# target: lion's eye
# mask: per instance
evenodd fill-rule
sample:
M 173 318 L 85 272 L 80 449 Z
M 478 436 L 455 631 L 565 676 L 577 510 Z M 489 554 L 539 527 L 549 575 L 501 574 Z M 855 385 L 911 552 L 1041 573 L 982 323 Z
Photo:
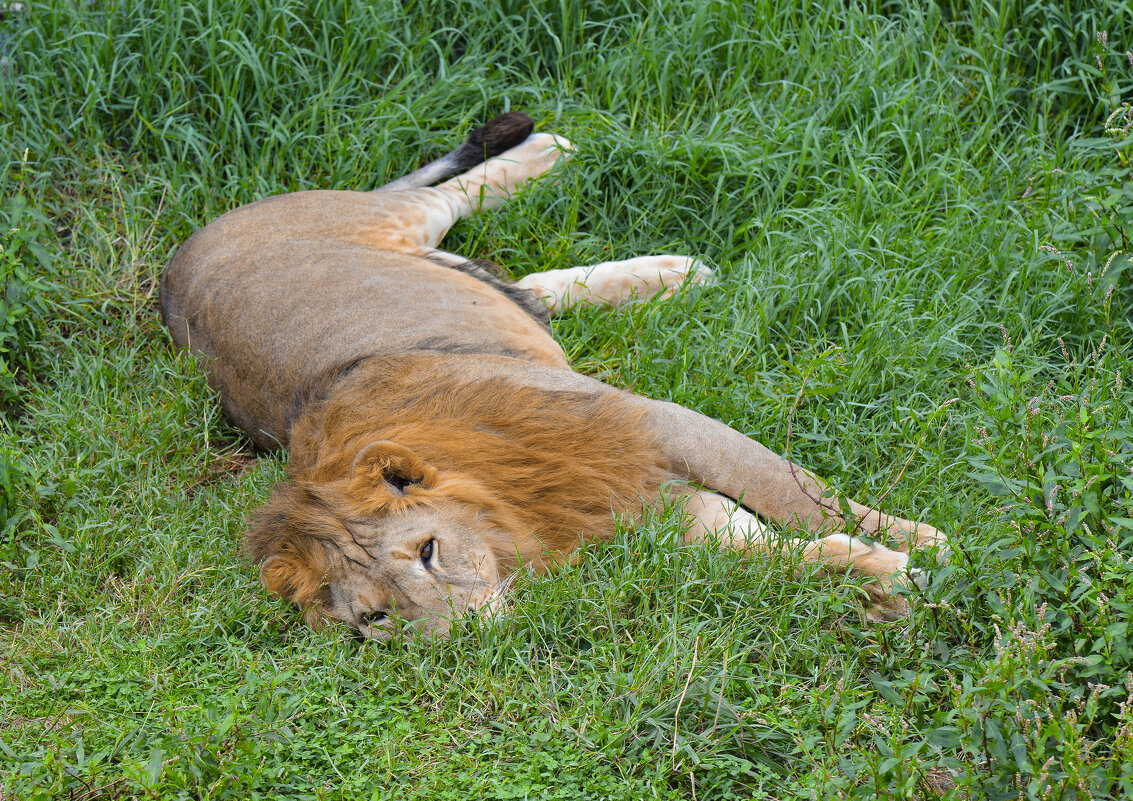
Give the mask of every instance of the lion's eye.
M 423 563 L 428 563 L 434 555 L 435 547 L 435 540 L 430 540 L 421 547 L 419 554 Z

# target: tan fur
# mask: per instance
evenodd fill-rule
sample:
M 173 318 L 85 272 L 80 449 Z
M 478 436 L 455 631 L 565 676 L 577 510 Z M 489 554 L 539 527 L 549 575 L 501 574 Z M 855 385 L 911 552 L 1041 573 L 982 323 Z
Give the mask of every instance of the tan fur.
M 655 256 L 531 275 L 509 288 L 472 263 L 437 248 L 454 221 L 498 203 L 569 154 L 569 142 L 537 133 L 511 150 L 435 187 L 364 192 L 306 192 L 269 199 L 234 210 L 195 234 L 175 254 L 161 280 L 162 311 L 175 343 L 197 353 L 228 414 L 263 448 L 290 447 L 289 482 L 277 487 L 247 533 L 247 548 L 268 590 L 303 607 L 309 624 L 341 619 L 367 636 L 392 637 L 403 620 L 438 634 L 465 613 L 494 614 L 509 575 L 521 564 L 548 571 L 572 556 L 580 543 L 612 536 L 615 515 L 636 516 L 664 490 L 688 496 L 689 539 L 706 539 L 709 531 L 743 551 L 765 547 L 764 524 L 727 498 L 742 498 L 747 507 L 771 521 L 825 535 L 802 549 L 804 557 L 859 571 L 877 579 L 876 600 L 886 605 L 894 573 L 905 569 L 908 556 L 839 533 L 838 499 L 817 479 L 732 428 L 690 410 L 619 391 L 570 370 L 562 350 L 548 334 L 542 300 L 552 311 L 589 303 L 611 304 L 675 290 L 710 278 L 711 272 L 689 257 Z M 846 501 L 867 533 L 907 536 L 919 546 L 939 542 L 937 530 Z

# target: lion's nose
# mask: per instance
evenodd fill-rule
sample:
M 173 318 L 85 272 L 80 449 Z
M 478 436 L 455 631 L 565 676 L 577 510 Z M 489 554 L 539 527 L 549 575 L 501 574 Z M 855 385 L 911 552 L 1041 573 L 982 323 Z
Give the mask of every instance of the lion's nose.
M 380 624 L 388 618 L 387 612 L 381 611 L 374 611 L 359 615 L 359 626 L 372 626 Z

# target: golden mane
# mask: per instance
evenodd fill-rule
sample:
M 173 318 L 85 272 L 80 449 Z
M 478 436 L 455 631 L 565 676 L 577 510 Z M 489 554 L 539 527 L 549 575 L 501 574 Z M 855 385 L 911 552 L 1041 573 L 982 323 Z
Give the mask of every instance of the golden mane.
M 372 441 L 389 440 L 410 448 L 437 476 L 427 495 L 449 497 L 479 506 L 516 537 L 495 555 L 504 565 L 513 566 L 518 558 L 539 566 L 547 553 L 564 556 L 585 540 L 610 537 L 614 524 L 612 512 L 636 514 L 675 475 L 640 413 L 615 392 L 554 391 L 519 385 L 504 378 L 467 379 L 436 368 L 437 356 L 408 356 L 368 359 L 337 384 L 330 400 L 310 405 L 291 432 L 291 458 L 288 470 L 295 484 L 314 488 L 348 480 L 356 455 Z

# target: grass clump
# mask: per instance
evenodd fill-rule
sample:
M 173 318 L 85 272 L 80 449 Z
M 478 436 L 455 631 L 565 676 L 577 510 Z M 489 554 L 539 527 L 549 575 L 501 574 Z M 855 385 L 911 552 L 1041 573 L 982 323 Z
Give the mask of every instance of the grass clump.
M 1127 3 L 661 2 L 519 3 L 218 0 L 210 4 L 72 2 L 0 11 L 0 210 L 4 424 L 7 520 L 0 549 L 0 795 L 47 798 L 1121 798 L 1133 792 L 1130 641 L 1133 468 L 1128 105 L 1133 99 L 1133 23 Z M 503 263 L 514 274 L 666 251 L 701 256 L 720 280 L 671 302 L 571 313 L 553 325 L 577 368 L 617 385 L 702 410 L 808 465 L 854 495 L 946 529 L 952 546 L 941 562 L 915 557 L 931 578 L 905 623 L 879 626 L 863 618 L 855 580 L 807 573 L 788 552 L 748 561 L 679 543 L 678 520 L 668 509 L 551 578 L 520 577 L 507 621 L 461 627 L 448 643 L 387 647 L 300 628 L 295 611 L 266 597 L 238 550 L 245 519 L 284 473 L 279 459 L 261 456 L 224 419 L 196 364 L 171 349 L 156 310 L 157 277 L 177 244 L 218 213 L 269 194 L 306 188 L 370 189 L 456 144 L 470 124 L 518 107 L 580 147 L 558 184 L 536 185 L 497 212 L 459 224 L 445 241 L 450 250 Z
M 19 415 L 22 389 L 28 380 L 27 374 L 32 363 L 38 325 L 43 321 L 56 286 L 48 279 L 55 272 L 40 241 L 44 237 L 42 221 L 25 196 L 23 171 L 13 169 L 14 177 L 9 177 L 9 190 L 0 206 L 0 409 L 4 410 L 0 430 L 5 436 L 0 441 L 0 532 L 5 532 L 16 522 L 9 519 L 16 513 L 16 497 L 20 485 L 27 479 L 27 469 L 19 450 L 11 446 L 9 422 Z

